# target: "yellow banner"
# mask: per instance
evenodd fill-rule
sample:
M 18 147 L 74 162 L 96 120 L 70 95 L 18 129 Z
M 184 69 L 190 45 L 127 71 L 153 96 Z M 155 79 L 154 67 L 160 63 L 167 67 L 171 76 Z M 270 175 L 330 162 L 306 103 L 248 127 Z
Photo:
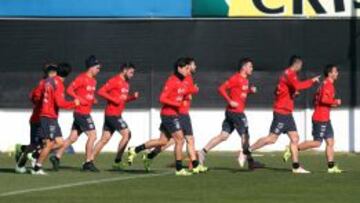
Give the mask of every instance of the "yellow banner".
M 229 8 L 228 16 L 233 17 L 246 16 L 257 17 L 281 16 L 286 17 L 350 17 L 355 13 L 353 9 L 356 9 L 356 5 L 360 2 L 360 0 L 225 0 Z M 360 13 L 360 8 L 356 11 Z

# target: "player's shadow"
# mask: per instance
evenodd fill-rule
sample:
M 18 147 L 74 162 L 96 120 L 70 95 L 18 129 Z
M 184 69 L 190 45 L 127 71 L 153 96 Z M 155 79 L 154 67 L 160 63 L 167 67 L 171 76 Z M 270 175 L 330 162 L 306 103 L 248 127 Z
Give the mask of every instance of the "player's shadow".
M 15 173 L 15 172 L 14 168 L 0 168 L 0 173 Z
M 277 168 L 265 166 L 263 169 L 269 170 L 272 171 L 284 172 L 288 172 L 292 170 L 288 168 Z
M 246 169 L 248 168 L 241 169 L 237 168 L 223 167 L 212 167 L 208 169 L 210 170 L 208 171 L 227 171 L 233 173 L 244 173 L 251 172 L 253 171 Z
M 125 169 L 121 170 L 115 169 L 108 169 L 104 171 L 106 171 L 116 173 L 120 173 L 135 174 L 152 174 L 156 172 L 154 171 L 148 171 L 140 169 Z
M 81 171 L 82 169 L 83 168 L 76 166 L 78 167 L 72 166 L 60 166 L 59 169 L 60 170 L 75 171 Z M 55 171 L 51 168 L 49 168 L 50 171 Z

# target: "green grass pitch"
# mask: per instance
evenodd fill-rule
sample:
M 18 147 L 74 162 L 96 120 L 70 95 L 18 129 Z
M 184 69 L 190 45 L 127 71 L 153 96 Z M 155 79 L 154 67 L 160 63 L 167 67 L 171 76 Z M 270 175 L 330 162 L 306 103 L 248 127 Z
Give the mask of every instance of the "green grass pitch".
M 137 157 L 134 165 L 124 171 L 116 171 L 110 170 L 114 154 L 101 154 L 96 163 L 101 173 L 85 173 L 80 171 L 80 167 L 84 154 L 66 155 L 61 163 L 62 167 L 58 173 L 48 170 L 49 176 L 34 176 L 27 174 L 20 175 L 13 172 L 14 160 L 6 154 L 0 155 L 0 203 L 48 203 L 69 202 L 74 203 L 143 202 L 150 203 L 169 202 L 173 203 L 180 202 L 202 202 L 206 203 L 217 202 L 221 203 L 228 202 L 238 202 L 255 203 L 266 202 L 270 203 L 289 202 L 309 203 L 313 202 L 320 203 L 324 202 L 329 203 L 348 203 L 360 201 L 360 156 L 355 154 L 346 154 L 340 153 L 336 155 L 337 164 L 346 171 L 342 174 L 327 174 L 324 154 L 314 152 L 302 153 L 300 157 L 305 168 L 311 170 L 313 174 L 295 175 L 290 172 L 290 163 L 282 163 L 280 153 L 265 153 L 256 158 L 265 163 L 267 168 L 250 172 L 245 169 L 239 169 L 235 153 L 210 152 L 206 163 L 210 168 L 209 173 L 185 177 L 175 177 L 173 169 L 167 166 L 173 162 L 172 153 L 162 153 L 153 163 L 153 170 L 149 173 L 143 172 L 141 158 Z M 48 162 L 45 168 L 50 167 Z

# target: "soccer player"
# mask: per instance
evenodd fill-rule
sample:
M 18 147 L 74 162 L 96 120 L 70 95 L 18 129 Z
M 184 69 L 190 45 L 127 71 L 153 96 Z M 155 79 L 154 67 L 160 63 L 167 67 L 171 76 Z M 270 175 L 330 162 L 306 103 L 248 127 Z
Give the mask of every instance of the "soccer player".
M 107 100 L 107 103 L 105 111 L 105 119 L 103 129 L 103 133 L 101 139 L 96 143 L 94 151 L 93 159 L 95 159 L 102 149 L 108 142 L 111 138 L 114 132 L 117 131 L 121 134 L 122 138 L 118 146 L 117 154 L 114 161 L 113 168 L 116 169 L 122 169 L 123 164 L 121 162 L 123 153 L 131 137 L 131 133 L 127 124 L 122 117 L 122 113 L 125 108 L 126 104 L 131 101 L 136 100 L 139 96 L 138 92 L 132 93 L 134 94 L 129 94 L 130 90 L 129 82 L 135 73 L 135 66 L 131 63 L 123 63 L 120 68 L 120 73 L 110 79 L 98 90 L 98 94 L 102 97 Z
M 219 93 L 224 97 L 227 102 L 227 106 L 225 114 L 225 119 L 222 125 L 222 130 L 220 134 L 212 138 L 204 148 L 200 150 L 198 154 L 201 165 L 205 162 L 206 154 L 213 148 L 229 138 L 231 134 L 235 129 L 242 138 L 242 147 L 244 151 L 248 151 L 249 143 L 248 121 L 244 112 L 248 95 L 256 93 L 256 86 L 250 86 L 248 79 L 253 73 L 253 60 L 249 58 L 245 58 L 240 60 L 238 65 L 239 71 L 232 76 L 219 87 Z M 263 166 L 259 163 L 254 161 L 250 153 L 247 153 L 247 159 L 249 164 L 249 168 L 252 169 Z M 241 163 L 242 168 L 245 162 L 245 158 Z
M 298 156 L 298 147 L 299 137 L 294 119 L 292 113 L 294 110 L 294 101 L 295 97 L 299 94 L 299 91 L 307 89 L 313 86 L 317 82 L 319 82 L 320 75 L 304 81 L 298 81 L 297 73 L 301 70 L 303 65 L 303 61 L 301 57 L 297 56 L 292 56 L 290 59 L 290 63 L 288 68 L 283 72 L 279 79 L 278 84 L 276 88 L 275 95 L 275 101 L 273 107 L 273 120 L 270 128 L 270 132 L 268 136 L 263 137 L 257 140 L 249 149 L 250 152 L 254 151 L 267 145 L 272 144 L 276 142 L 280 134 L 285 133 L 289 135 L 290 141 L 290 148 L 292 156 L 292 169 L 293 173 L 311 173 L 300 166 Z
M 147 142 L 136 147 L 130 147 L 128 151 L 128 162 L 130 166 L 133 162 L 133 161 L 137 154 L 146 149 L 149 149 L 166 145 L 171 137 L 175 139 L 175 160 L 176 170 L 175 175 L 180 176 L 188 176 L 193 174 L 182 167 L 182 150 L 184 142 L 184 137 L 179 118 L 179 109 L 184 101 L 184 97 L 188 94 L 187 92 L 187 88 L 184 82 L 185 77 L 190 74 L 190 69 L 185 58 L 181 58 L 176 61 L 174 68 L 174 73 L 167 80 L 160 96 L 160 102 L 162 106 L 160 114 L 161 114 L 160 138 L 151 140 Z
M 313 148 L 317 148 L 321 146 L 324 139 L 326 143 L 326 156 L 328 163 L 328 173 L 340 173 L 343 171 L 334 163 L 334 134 L 332 126 L 330 119 L 330 112 L 331 108 L 341 106 L 341 99 L 335 99 L 335 93 L 336 91 L 334 85 L 335 82 L 338 78 L 338 66 L 330 64 L 325 67 L 324 72 L 325 80 L 324 80 L 314 96 L 314 105 L 315 109 L 312 118 L 312 129 L 313 141 L 304 141 L 298 145 L 298 150 L 301 151 L 307 150 Z M 285 162 L 291 155 L 290 150 L 288 147 L 284 155 Z
M 80 104 L 80 101 L 76 99 L 72 102 L 65 100 L 64 95 L 64 86 L 63 81 L 68 75 L 71 71 L 71 67 L 63 67 L 59 69 L 53 69 L 48 72 L 49 78 L 47 78 L 44 84 L 44 90 L 42 99 L 41 103 L 40 118 L 41 136 L 43 144 L 43 147 L 37 160 L 35 165 L 31 171 L 32 174 L 37 175 L 46 175 L 42 168 L 43 163 L 47 157 L 51 150 L 56 149 L 62 146 L 63 144 L 61 129 L 58 123 L 58 114 L 59 108 L 70 109 L 74 108 Z
M 55 156 L 51 156 L 50 159 L 51 162 L 55 171 L 59 170 L 60 160 L 66 149 L 72 144 L 77 141 L 78 138 L 84 131 L 88 137 L 85 150 L 86 152 L 86 158 L 85 162 L 82 167 L 82 171 L 86 171 L 96 172 L 100 171 L 94 165 L 92 160 L 94 144 L 96 140 L 96 134 L 95 125 L 92 118 L 90 114 L 92 109 L 93 104 L 96 103 L 95 93 L 96 89 L 96 81 L 95 77 L 99 72 L 101 67 L 99 62 L 93 54 L 87 59 L 85 60 L 85 64 L 87 69 L 86 72 L 82 73 L 75 78 L 71 83 L 67 89 L 67 93 L 74 98 L 80 100 L 80 105 L 75 108 L 74 115 L 74 120 L 71 131 L 69 137 L 65 141 L 63 147 L 58 150 Z
M 188 90 L 189 88 L 188 94 L 184 96 L 184 101 L 179 109 L 179 119 L 180 123 L 187 145 L 187 149 L 191 162 L 193 168 L 193 172 L 198 173 L 207 171 L 207 167 L 200 165 L 197 157 L 195 147 L 195 143 L 191 121 L 189 113 L 190 108 L 193 94 L 197 94 L 199 90 L 198 86 L 194 84 L 192 75 L 195 74 L 197 66 L 194 58 L 187 58 L 187 63 L 190 68 L 190 74 L 184 78 L 184 82 Z M 173 139 L 170 139 L 167 145 L 153 149 L 149 154 L 144 155 L 143 159 L 145 168 L 148 172 L 150 169 L 150 165 L 152 160 L 162 151 L 169 147 L 175 143 Z M 193 166 L 193 161 L 195 164 L 195 169 Z
M 44 73 L 43 77 L 35 88 L 33 88 L 29 96 L 29 98 L 33 105 L 33 110 L 30 119 L 30 145 L 17 145 L 15 152 L 16 162 L 15 173 L 25 173 L 26 171 L 25 165 L 28 159 L 34 160 L 34 161 L 38 158 L 40 151 L 42 143 L 41 142 L 41 138 L 40 131 L 41 133 L 40 120 L 40 115 L 42 100 L 43 93 L 45 88 L 45 82 L 47 78 L 55 77 L 54 71 L 57 71 L 57 64 L 46 64 L 43 69 Z

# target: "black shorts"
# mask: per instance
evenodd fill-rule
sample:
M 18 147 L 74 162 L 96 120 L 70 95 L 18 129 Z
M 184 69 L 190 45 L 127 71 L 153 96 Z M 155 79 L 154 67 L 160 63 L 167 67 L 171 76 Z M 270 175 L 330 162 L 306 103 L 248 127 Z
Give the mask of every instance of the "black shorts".
M 116 131 L 120 132 L 121 130 L 125 129 L 129 128 L 128 127 L 127 123 L 123 120 L 121 116 L 105 116 L 103 129 L 104 131 L 108 131 L 112 134 Z
M 30 144 L 33 145 L 40 145 L 42 144 L 41 131 L 42 131 L 41 128 L 41 122 L 37 123 L 30 123 Z
M 193 131 L 192 126 L 191 119 L 189 115 L 190 114 L 180 114 L 179 117 L 181 127 L 184 134 L 184 136 L 191 136 L 193 135 Z
M 177 131 L 182 130 L 179 117 L 177 116 L 167 116 L 161 115 L 161 122 L 159 130 L 165 134 L 169 139 L 171 138 L 173 133 Z
M 286 115 L 279 114 L 274 112 L 273 115 L 273 120 L 270 129 L 270 133 L 275 133 L 273 134 L 279 135 L 283 133 L 287 133 L 293 131 L 297 131 L 297 130 L 294 118 L 293 118 L 292 114 Z
M 316 141 L 320 141 L 321 142 L 325 139 L 333 138 L 334 136 L 333 128 L 330 121 L 326 122 L 321 122 L 313 121 L 312 130 L 313 139 Z
M 74 121 L 72 126 L 72 130 L 77 130 L 79 135 L 84 132 L 95 130 L 95 125 L 92 118 L 90 114 L 89 115 L 85 115 L 76 113 L 74 113 Z
M 45 117 L 41 117 L 40 119 L 41 131 L 41 139 L 48 139 L 53 140 L 57 137 L 62 137 L 62 134 L 61 129 L 58 123 L 58 120 L 56 119 L 49 118 Z
M 236 129 L 236 130 L 240 136 L 245 135 L 243 134 L 248 134 L 248 122 L 245 114 L 243 113 L 239 113 L 228 111 L 226 111 L 225 114 L 225 118 L 222 124 L 222 131 L 226 132 L 230 134 Z

